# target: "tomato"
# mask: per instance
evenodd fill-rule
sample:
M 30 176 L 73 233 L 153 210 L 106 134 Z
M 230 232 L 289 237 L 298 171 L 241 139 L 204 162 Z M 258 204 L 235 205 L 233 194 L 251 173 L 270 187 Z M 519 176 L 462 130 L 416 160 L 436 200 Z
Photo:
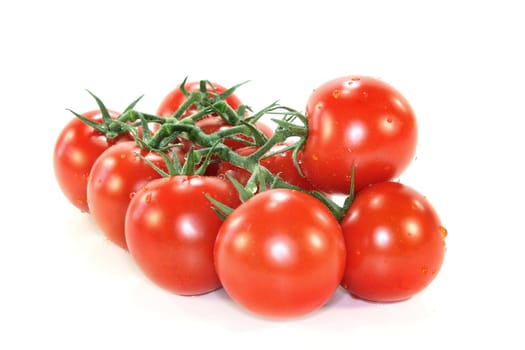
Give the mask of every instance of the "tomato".
M 365 76 L 346 76 L 326 82 L 312 92 L 307 102 L 306 111 L 308 133 L 301 159 L 303 172 L 311 183 L 322 192 L 348 194 L 351 182 L 352 167 L 355 166 L 355 189 L 359 190 L 369 184 L 391 180 L 399 176 L 408 166 L 414 157 L 417 143 L 417 122 L 413 111 L 407 100 L 394 88 L 381 80 Z
M 302 176 L 294 165 L 292 156 L 293 150 L 289 150 L 260 160 L 260 164 L 268 169 L 272 174 L 277 175 L 282 179 L 290 184 L 301 188 L 307 191 L 314 189 L 312 185 L 308 182 L 306 178 Z M 225 176 L 229 174 L 242 184 L 245 186 L 251 175 L 251 173 L 228 162 L 224 161 L 219 163 L 217 174 L 219 176 Z M 251 154 L 259 148 L 255 146 L 249 146 L 235 150 L 241 155 L 246 156 Z M 278 144 L 271 149 L 267 154 L 270 155 L 287 146 L 287 144 Z
M 104 151 L 94 163 L 90 173 L 87 188 L 87 196 L 89 208 L 94 221 L 108 239 L 125 249 L 127 248 L 125 238 L 125 216 L 131 197 L 149 181 L 162 176 L 136 154 L 141 155 L 166 172 L 167 167 L 162 157 L 157 153 L 143 150 L 134 141 L 120 143 Z
M 169 92 L 162 101 L 157 110 L 157 115 L 164 117 L 171 117 L 187 98 L 187 97 L 181 90 L 179 84 L 175 89 Z M 234 94 L 230 94 L 225 100 L 228 105 L 236 111 L 242 104 L 241 100 Z M 208 83 L 206 87 L 208 91 L 218 94 L 225 92 L 227 89 L 221 85 L 216 83 Z M 191 93 L 196 91 L 200 91 L 200 82 L 197 81 L 193 82 L 186 82 L 184 86 L 187 92 Z M 190 114 L 196 110 L 197 106 L 191 106 L 185 114 L 186 115 Z M 208 96 L 212 97 L 213 93 Z
M 224 204 L 234 208 L 240 204 L 239 196 L 230 182 L 215 177 L 203 176 L 175 176 L 168 178 L 156 179 L 149 183 L 133 197 L 128 207 L 125 225 L 126 239 L 129 251 L 138 265 L 148 278 L 161 287 L 173 293 L 184 295 L 196 295 L 209 292 L 221 286 L 214 267 L 213 254 L 215 240 L 222 221 L 214 211 L 211 203 L 203 194 L 205 193 Z
M 74 118 L 62 129 L 55 143 L 53 155 L 54 172 L 59 186 L 66 197 L 71 203 L 83 212 L 89 212 L 86 191 L 89 173 L 93 164 L 102 152 L 111 146 L 119 142 L 133 140 L 132 136 L 128 133 L 123 134 L 113 139 L 109 139 L 102 133 L 88 125 L 78 118 Z M 93 110 L 83 114 L 83 116 L 95 122 L 102 122 L 102 116 L 99 110 Z M 116 118 L 120 114 L 113 111 L 108 111 L 112 118 Z
M 412 188 L 397 182 L 385 182 L 370 186 L 359 192 L 341 223 L 347 251 L 346 268 L 342 284 L 351 294 L 364 299 L 381 302 L 399 301 L 410 297 L 422 290 L 436 277 L 444 261 L 446 231 L 431 203 L 422 195 Z
M 320 201 L 305 193 L 288 189 L 274 189 L 261 192 L 242 204 L 227 217 L 218 233 L 214 251 L 216 271 L 223 286 L 232 299 L 251 312 L 262 316 L 274 318 L 289 318 L 302 316 L 319 308 L 329 300 L 340 283 L 344 270 L 346 253 L 340 225 L 332 214 Z

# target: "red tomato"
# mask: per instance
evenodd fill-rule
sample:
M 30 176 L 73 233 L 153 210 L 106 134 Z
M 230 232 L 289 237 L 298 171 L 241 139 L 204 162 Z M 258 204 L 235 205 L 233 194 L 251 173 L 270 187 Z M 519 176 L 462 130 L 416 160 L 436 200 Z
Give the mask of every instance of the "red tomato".
M 166 95 L 161 103 L 157 111 L 157 115 L 164 117 L 171 117 L 187 98 L 188 97 L 181 92 L 180 85 Z M 230 94 L 225 100 L 227 104 L 235 110 L 242 104 L 241 100 L 234 94 Z M 226 88 L 216 83 L 207 84 L 207 90 L 217 94 L 219 94 L 227 90 Z M 197 91 L 200 91 L 200 82 L 186 82 L 184 86 L 189 93 Z M 195 105 L 189 109 L 185 115 L 190 114 L 196 110 Z M 214 95 L 210 94 L 210 98 Z
M 293 150 L 289 150 L 260 160 L 260 164 L 267 168 L 272 174 L 277 175 L 282 179 L 290 184 L 301 188 L 307 191 L 314 190 L 313 186 L 309 183 L 305 177 L 301 176 L 293 162 L 292 156 Z M 224 176 L 228 173 L 245 186 L 251 175 L 251 173 L 245 170 L 225 161 L 219 163 L 217 174 L 219 176 Z M 251 146 L 236 149 L 235 151 L 241 155 L 246 156 L 251 154 L 256 151 L 259 147 Z M 286 144 L 278 144 L 271 149 L 267 154 L 271 154 L 287 146 Z
M 127 249 L 124 228 L 126 211 L 131 199 L 145 184 L 154 179 L 162 176 L 136 154 L 140 154 L 166 172 L 167 167 L 161 156 L 157 153 L 143 150 L 133 141 L 120 143 L 104 151 L 94 163 L 90 173 L 87 189 L 87 196 L 89 208 L 94 221 L 104 234 L 112 241 L 123 248 Z
M 289 318 L 302 316 L 319 308 L 329 300 L 340 283 L 344 270 L 346 253 L 340 226 L 333 215 L 320 201 L 305 193 L 287 189 L 273 189 L 258 194 L 242 204 L 227 217 L 219 231 L 214 249 L 216 271 L 225 289 L 232 299 L 253 313 L 272 318 Z
M 210 202 L 202 193 L 206 193 L 215 199 L 233 208 L 240 204 L 239 196 L 230 182 L 207 176 L 176 176 L 169 178 L 156 179 L 150 182 L 134 196 L 128 207 L 125 228 L 128 248 L 132 256 L 146 276 L 159 286 L 174 293 L 184 295 L 196 295 L 209 292 L 220 287 L 220 283 L 215 271 L 213 259 L 213 249 L 218 230 L 222 222 Z
M 83 212 L 89 212 L 86 195 L 86 191 L 89 173 L 93 164 L 100 154 L 109 147 L 121 141 L 129 141 L 133 140 L 132 136 L 127 133 L 119 136 L 113 139 L 109 139 L 104 135 L 82 121 L 78 118 L 74 118 L 63 128 L 56 141 L 53 156 L 54 171 L 59 186 L 66 197 L 71 203 Z M 94 110 L 83 114 L 84 117 L 96 122 L 102 122 L 102 117 L 99 110 Z M 109 111 L 111 117 L 115 118 L 120 114 L 113 111 Z
M 314 90 L 307 102 L 306 110 L 308 133 L 302 156 L 302 169 L 310 182 L 320 190 L 329 193 L 348 193 L 350 189 L 352 168 L 355 164 L 355 189 L 359 190 L 369 184 L 390 180 L 399 176 L 407 167 L 414 157 L 417 143 L 417 125 L 414 113 L 407 100 L 395 89 L 381 80 L 364 76 L 347 76 L 329 81 Z
M 353 295 L 364 299 L 381 302 L 399 301 L 410 297 L 422 290 L 435 278 L 441 267 L 444 259 L 446 231 L 433 207 L 426 198 L 412 188 L 396 182 L 386 182 L 370 186 L 359 192 L 346 215 L 341 222 L 347 250 L 346 270 L 341 284 Z

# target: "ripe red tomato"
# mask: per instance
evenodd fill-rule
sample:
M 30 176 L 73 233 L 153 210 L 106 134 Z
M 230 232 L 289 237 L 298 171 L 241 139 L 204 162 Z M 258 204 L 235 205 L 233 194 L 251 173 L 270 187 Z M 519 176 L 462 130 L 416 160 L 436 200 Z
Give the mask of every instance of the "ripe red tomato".
M 304 173 L 310 182 L 319 190 L 329 193 L 348 193 L 350 189 L 352 168 L 355 164 L 355 189 L 359 190 L 369 184 L 390 180 L 399 176 L 414 158 L 417 141 L 417 125 L 414 113 L 407 100 L 393 87 L 378 79 L 364 76 L 346 76 L 329 81 L 314 90 L 307 102 L 306 111 L 308 134 L 301 160 Z
M 132 197 L 147 183 L 152 180 L 162 176 L 136 154 L 141 155 L 166 172 L 167 168 L 162 157 L 157 153 L 143 150 L 133 141 L 120 143 L 104 151 L 94 163 L 90 173 L 87 189 L 87 196 L 89 208 L 94 221 L 104 234 L 113 242 L 125 249 L 127 248 L 126 244 L 124 227 L 126 210 Z
M 215 177 L 203 176 L 175 176 L 168 178 L 156 179 L 149 183 L 132 198 L 127 211 L 125 229 L 128 248 L 135 261 L 148 278 L 161 287 L 176 294 L 187 295 L 196 295 L 206 293 L 219 288 L 221 284 L 215 272 L 213 253 L 215 240 L 222 221 L 214 211 L 211 202 L 202 194 L 204 193 L 233 208 L 238 206 L 240 202 L 237 192 L 230 182 Z
M 113 139 L 109 139 L 103 134 L 85 123 L 78 118 L 74 118 L 63 128 L 58 137 L 55 144 L 53 156 L 54 171 L 59 186 L 66 197 L 71 203 L 83 212 L 89 212 L 86 195 L 86 191 L 89 173 L 93 164 L 100 154 L 109 147 L 119 142 L 133 140 L 132 136 L 128 133 L 123 134 Z M 99 110 L 94 110 L 83 114 L 84 117 L 96 122 L 102 122 L 102 117 Z M 109 111 L 111 117 L 115 118 L 120 114 L 117 112 Z
M 181 90 L 179 84 L 175 89 L 169 92 L 165 97 L 159 106 L 156 114 L 163 117 L 171 117 L 187 98 Z M 242 104 L 241 100 L 234 94 L 230 94 L 225 100 L 228 105 L 235 110 Z M 207 84 L 207 91 L 209 91 L 218 94 L 225 92 L 227 89 L 221 85 L 216 83 Z M 193 82 L 186 82 L 184 86 L 187 92 L 191 93 L 196 91 L 200 91 L 200 82 L 197 81 Z M 196 110 L 195 106 L 190 107 L 185 115 L 190 114 Z M 210 97 L 214 95 L 210 95 Z
M 216 271 L 225 289 L 232 299 L 253 313 L 272 318 L 288 318 L 302 316 L 319 308 L 329 300 L 340 283 L 344 270 L 346 253 L 340 225 L 332 214 L 320 201 L 305 193 L 287 189 L 272 189 L 258 194 L 242 204 L 227 217 L 219 231 L 214 249 Z
M 406 299 L 421 291 L 436 277 L 444 261 L 446 231 L 431 203 L 423 196 L 412 188 L 397 182 L 385 182 L 370 186 L 359 192 L 341 223 L 347 251 L 346 268 L 342 284 L 353 296 L 373 301 L 388 302 Z
M 314 190 L 313 186 L 308 182 L 306 178 L 302 176 L 294 165 L 292 157 L 293 150 L 289 150 L 260 160 L 260 164 L 267 168 L 272 174 L 277 175 L 282 179 L 292 185 L 300 187 L 307 191 Z M 242 184 L 246 185 L 251 175 L 251 173 L 228 162 L 223 161 L 218 164 L 217 176 L 225 176 L 229 174 Z M 245 156 L 249 155 L 256 151 L 259 148 L 255 146 L 249 146 L 235 150 L 239 154 Z M 271 154 L 287 146 L 286 144 L 278 144 L 271 149 L 267 154 Z

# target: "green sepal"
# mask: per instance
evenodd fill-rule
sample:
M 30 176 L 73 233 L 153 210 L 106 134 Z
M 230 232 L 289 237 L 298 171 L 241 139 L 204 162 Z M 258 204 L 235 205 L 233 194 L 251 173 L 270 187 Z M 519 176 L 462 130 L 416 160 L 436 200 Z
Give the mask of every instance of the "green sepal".
M 252 192 L 246 188 L 241 184 L 232 176 L 228 173 L 226 173 L 226 176 L 238 192 L 240 200 L 244 202 L 248 200 L 254 196 L 254 192 Z
M 103 122 L 107 125 L 109 125 L 113 119 L 111 117 L 108 110 L 102 101 L 95 95 L 89 90 L 86 90 L 95 100 L 98 106 L 101 113 Z
M 99 132 L 104 134 L 107 132 L 107 128 L 105 124 L 103 123 L 99 123 L 95 122 L 76 112 L 70 109 L 65 109 L 75 115 L 78 118 L 83 122 Z
M 133 110 L 134 108 L 138 103 L 144 96 L 145 95 L 142 95 L 140 96 L 126 107 L 122 113 L 121 115 Z
M 151 167 L 158 173 L 163 177 L 169 177 L 170 175 L 171 174 L 167 173 L 162 169 L 149 160 L 141 154 L 139 152 L 135 152 L 135 155 L 145 162 Z M 165 155 L 166 157 L 168 156 L 162 153 L 158 153 L 163 157 L 163 159 Z
M 247 122 L 247 121 L 240 119 L 240 123 L 248 128 L 255 142 L 255 145 L 262 145 L 268 141 L 267 137 L 251 122 Z
M 243 85 L 248 83 L 250 81 L 248 80 L 241 83 L 237 84 L 233 86 L 221 93 L 216 95 L 216 99 L 217 98 L 221 100 L 225 100 L 226 98 L 234 93 L 236 89 Z M 211 84 L 210 82 L 210 86 L 214 86 Z
M 195 159 L 197 158 L 196 152 L 195 152 L 193 147 L 192 146 L 186 155 L 186 156 L 184 164 L 182 168 L 182 172 L 181 175 L 194 175 L 195 171 L 195 166 L 200 160 L 200 156 L 199 159 Z
M 294 144 L 294 148 L 292 154 L 292 160 L 294 165 L 300 176 L 305 177 L 305 176 L 300 166 L 298 159 L 298 155 L 301 150 L 304 146 L 306 139 L 302 137 L 299 141 Z
M 343 209 L 334 202 L 328 198 L 323 194 L 321 192 L 315 191 L 310 191 L 312 192 L 307 192 L 311 195 L 322 202 L 332 213 L 337 220 L 338 221 L 339 221 L 343 218 L 344 214 L 344 213 Z
M 196 175 L 204 175 L 212 159 L 212 155 L 213 155 L 216 148 L 220 143 L 220 139 L 218 141 L 214 143 L 206 153 L 204 159 L 198 169 L 194 171 L 195 176 Z
M 346 198 L 343 204 L 343 210 L 344 214 L 346 214 L 354 200 L 355 196 L 355 177 L 354 179 L 355 173 L 355 164 L 353 164 L 351 170 L 351 182 L 350 187 L 349 194 Z
M 234 211 L 234 209 L 218 201 L 206 193 L 202 194 L 212 203 L 213 207 L 213 209 L 223 222 L 227 217 L 229 215 Z

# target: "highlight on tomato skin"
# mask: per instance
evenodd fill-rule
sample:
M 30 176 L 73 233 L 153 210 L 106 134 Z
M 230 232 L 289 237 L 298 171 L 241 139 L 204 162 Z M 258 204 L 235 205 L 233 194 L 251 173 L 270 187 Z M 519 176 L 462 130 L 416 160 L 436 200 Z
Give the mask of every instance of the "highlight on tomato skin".
M 358 193 L 341 223 L 347 251 L 346 268 L 341 284 L 351 295 L 364 299 L 377 302 L 389 302 L 405 300 L 425 289 L 434 279 L 441 269 L 446 251 L 445 240 L 447 232 L 432 204 L 421 194 L 412 188 L 397 182 L 385 182 L 369 186 Z
M 356 75 L 340 77 L 326 82 L 315 89 L 309 97 L 306 106 L 308 133 L 301 157 L 301 167 L 308 180 L 320 191 L 335 194 L 347 194 L 350 187 L 352 168 L 355 167 L 355 189 L 358 190 L 370 184 L 391 180 L 400 176 L 414 158 L 417 144 L 418 132 L 416 116 L 407 99 L 393 87 L 380 79 Z

